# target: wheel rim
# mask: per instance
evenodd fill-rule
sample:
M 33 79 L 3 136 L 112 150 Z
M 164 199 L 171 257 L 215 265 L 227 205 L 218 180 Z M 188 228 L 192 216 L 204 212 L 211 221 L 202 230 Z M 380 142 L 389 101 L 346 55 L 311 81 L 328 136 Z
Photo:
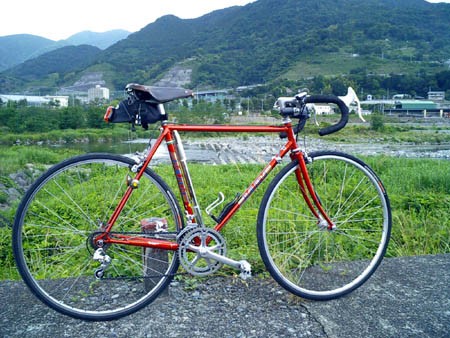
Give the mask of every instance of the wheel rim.
M 95 273 L 100 264 L 92 259 L 94 249 L 91 242 L 92 234 L 101 230 L 126 188 L 126 179 L 129 172 L 129 161 L 118 160 L 112 156 L 101 158 L 87 156 L 83 158 L 55 169 L 52 174 L 39 182 L 23 208 L 18 223 L 16 253 L 19 269 L 25 280 L 41 300 L 57 310 L 72 316 L 90 319 L 108 319 L 127 314 L 140 308 L 155 298 L 165 287 L 178 267 L 177 256 L 169 252 L 166 264 L 161 264 L 151 273 L 143 262 L 150 259 L 143 249 L 139 247 L 112 245 L 104 249 L 113 261 L 105 271 L 103 279 L 95 279 Z M 169 232 L 175 233 L 180 226 L 176 208 L 167 194 L 167 188 L 160 186 L 150 174 L 146 173 L 140 182 L 139 188 L 134 192 L 117 221 L 113 231 L 120 232 L 140 232 L 139 221 L 147 217 L 165 217 L 169 222 Z
M 313 156 L 313 161 L 308 167 L 312 182 L 324 208 L 336 225 L 336 229 L 332 231 L 319 227 L 300 194 L 295 178 L 295 166 L 290 169 L 288 174 L 275 187 L 269 197 L 265 211 L 263 227 L 263 245 L 269 270 L 280 283 L 291 291 L 301 296 L 313 299 L 329 299 L 341 296 L 355 289 L 367 280 L 377 267 L 385 253 L 390 233 L 390 214 L 389 203 L 383 187 L 377 178 L 365 164 L 349 156 L 330 154 Z

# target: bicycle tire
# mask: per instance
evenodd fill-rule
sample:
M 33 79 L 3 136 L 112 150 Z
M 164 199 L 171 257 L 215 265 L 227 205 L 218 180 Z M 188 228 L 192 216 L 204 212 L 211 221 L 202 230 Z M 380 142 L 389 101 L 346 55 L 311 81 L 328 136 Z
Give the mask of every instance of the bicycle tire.
M 331 231 L 321 226 L 308 207 L 302 195 L 295 173 L 299 168 L 298 161 L 291 162 L 276 175 L 270 184 L 262 200 L 258 215 L 257 232 L 258 245 L 263 262 L 274 279 L 287 290 L 300 297 L 312 300 L 329 300 L 344 296 L 362 285 L 375 271 L 381 262 L 388 246 L 391 229 L 391 216 L 390 203 L 383 184 L 370 167 L 362 161 L 345 153 L 330 151 L 321 151 L 308 154 L 309 160 L 307 166 L 311 181 L 317 195 L 325 211 L 337 227 Z
M 127 186 L 128 175 L 133 175 L 130 169 L 135 163 L 132 159 L 114 154 L 88 154 L 69 159 L 54 166 L 45 173 L 33 184 L 24 197 L 17 211 L 13 228 L 13 250 L 19 272 L 33 294 L 50 307 L 57 311 L 75 318 L 94 321 L 117 319 L 137 311 L 150 303 L 168 286 L 179 266 L 177 252 L 168 252 L 167 262 L 157 264 L 159 270 L 149 277 L 147 263 L 151 258 L 143 247 L 109 244 L 103 249 L 113 259 L 101 279 L 95 279 L 96 271 L 101 264 L 93 259 L 94 248 L 92 237 L 95 232 L 99 232 L 114 210 Z M 166 183 L 153 171 L 147 168 L 139 183 L 139 188 L 134 190 L 113 227 L 113 232 L 141 232 L 139 221 L 146 217 L 161 217 L 167 220 L 169 232 L 177 233 L 182 227 L 182 217 L 174 195 Z

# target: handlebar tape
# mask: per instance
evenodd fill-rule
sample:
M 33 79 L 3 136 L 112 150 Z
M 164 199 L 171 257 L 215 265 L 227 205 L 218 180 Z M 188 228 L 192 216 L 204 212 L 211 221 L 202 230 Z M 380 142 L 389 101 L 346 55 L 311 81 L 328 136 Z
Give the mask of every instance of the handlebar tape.
M 341 117 L 339 121 L 335 124 L 324 128 L 319 130 L 318 132 L 320 136 L 324 136 L 338 131 L 345 127 L 348 121 L 349 109 L 342 100 L 335 96 L 331 95 L 312 95 L 307 97 L 303 100 L 305 104 L 312 103 L 329 103 L 336 104 L 339 108 L 341 113 Z

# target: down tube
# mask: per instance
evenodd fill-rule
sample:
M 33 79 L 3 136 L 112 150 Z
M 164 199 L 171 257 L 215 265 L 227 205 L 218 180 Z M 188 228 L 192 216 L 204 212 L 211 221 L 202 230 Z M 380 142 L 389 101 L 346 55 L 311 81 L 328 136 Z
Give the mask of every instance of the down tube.
M 256 190 L 260 184 L 264 181 L 273 169 L 280 163 L 282 158 L 289 152 L 293 143 L 294 142 L 288 141 L 284 147 L 280 150 L 279 154 L 272 159 L 269 163 L 260 173 L 247 189 L 245 191 L 237 202 L 229 212 L 224 216 L 223 220 L 214 227 L 215 231 L 220 231 L 224 226 L 230 219 L 240 208 Z

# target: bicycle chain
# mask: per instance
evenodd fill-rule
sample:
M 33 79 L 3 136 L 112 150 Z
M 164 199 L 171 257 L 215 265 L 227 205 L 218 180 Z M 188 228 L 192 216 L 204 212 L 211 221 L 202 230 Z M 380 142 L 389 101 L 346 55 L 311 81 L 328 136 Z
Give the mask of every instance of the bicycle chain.
M 132 280 L 163 277 L 172 277 L 186 275 L 209 275 L 217 270 L 222 265 L 220 264 L 214 267 L 210 267 L 204 271 L 184 272 L 178 272 L 171 274 L 162 274 L 146 276 L 127 276 L 105 277 L 101 278 L 105 280 L 126 279 Z M 132 232 L 109 232 L 110 235 L 114 236 L 114 234 L 123 235 L 135 235 L 141 237 L 149 238 L 153 238 L 162 236 L 167 235 L 171 235 L 178 238 L 179 242 L 186 242 L 185 236 L 188 234 L 192 235 L 196 232 L 201 230 L 200 229 L 192 228 L 186 228 L 179 232 L 150 233 Z M 104 234 L 106 232 L 97 231 L 88 236 L 88 243 L 90 243 L 90 248 L 95 248 L 94 244 L 92 240 L 96 235 Z M 211 231 L 210 234 L 214 234 L 216 238 L 220 242 L 224 243 L 222 236 L 215 231 Z M 222 247 L 221 250 L 223 255 L 226 251 L 226 247 Z M 173 252 L 180 258 L 180 253 Z M 92 253 L 90 249 L 88 244 L 88 251 Z
M 114 236 L 115 234 L 122 235 L 134 235 L 138 237 L 150 238 L 154 238 L 159 237 L 166 235 L 172 235 L 175 239 L 179 232 L 163 232 L 165 233 L 158 232 L 152 233 L 130 232 L 109 232 L 110 235 Z M 146 276 L 126 276 L 106 277 L 102 277 L 103 280 L 126 279 L 132 280 L 163 277 L 168 277 L 182 275 L 187 275 L 190 273 L 184 272 L 168 274 L 162 274 Z M 107 232 L 97 231 L 88 236 L 87 245 L 88 252 L 93 255 L 93 252 L 89 249 L 95 249 L 97 248 L 93 242 L 93 238 L 97 235 L 104 234 Z
M 116 234 L 121 235 L 133 235 L 137 237 L 152 238 L 158 239 L 165 236 L 166 235 L 170 235 L 174 236 L 173 239 L 177 239 L 176 238 L 180 232 L 156 232 L 152 233 L 132 232 L 111 232 L 107 233 L 113 236 Z M 96 249 L 98 248 L 93 242 L 93 238 L 98 235 L 105 234 L 108 232 L 96 231 L 95 231 L 88 236 L 88 243 L 90 243 L 92 248 Z

